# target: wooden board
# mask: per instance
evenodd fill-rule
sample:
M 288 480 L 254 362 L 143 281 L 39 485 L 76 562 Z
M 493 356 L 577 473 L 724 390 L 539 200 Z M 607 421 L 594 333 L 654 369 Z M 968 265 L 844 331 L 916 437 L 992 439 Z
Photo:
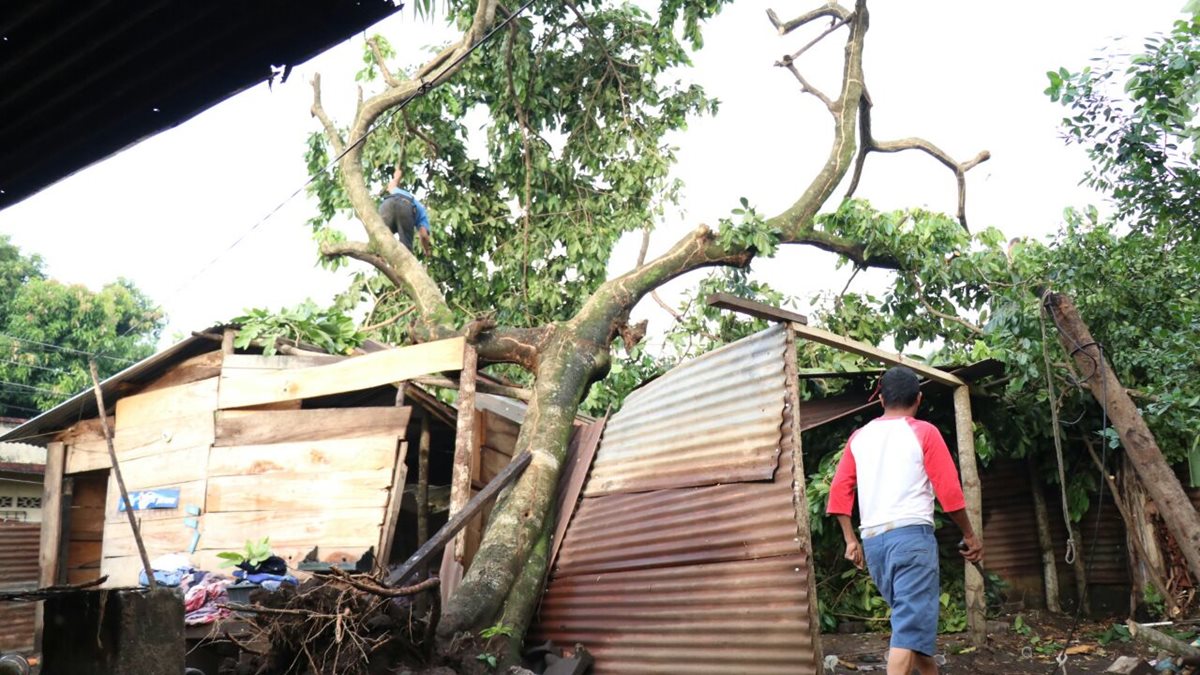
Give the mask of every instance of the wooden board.
M 458 370 L 462 367 L 464 344 L 463 338 L 453 338 L 413 346 L 394 349 L 358 356 L 327 365 L 287 370 L 266 370 L 257 374 L 230 376 L 223 369 L 218 406 L 222 409 L 236 408 L 279 401 L 302 399 L 366 389 L 409 379 L 421 375 L 439 372 Z
M 373 508 L 359 508 L 294 511 L 270 511 L 219 513 L 211 513 L 204 516 L 200 544 L 203 549 L 233 550 L 242 548 L 246 540 L 269 537 L 272 545 L 278 547 L 310 547 L 327 542 L 373 542 L 378 536 L 383 516 L 383 509 Z
M 338 355 L 284 355 L 280 354 L 269 356 L 246 354 L 229 354 L 224 356 L 222 367 L 224 374 L 238 376 L 248 371 L 281 370 L 305 368 L 331 364 L 344 360 L 349 357 Z M 232 371 L 244 371 L 236 374 Z
M 144 425 L 124 428 L 114 436 L 114 447 L 122 464 L 129 460 L 162 453 L 177 449 L 212 445 L 214 432 L 212 411 L 202 411 L 169 419 L 153 421 Z M 105 441 L 101 438 L 81 439 L 67 446 L 66 474 L 71 474 L 111 468 Z
M 965 384 L 962 380 L 951 374 L 894 352 L 890 352 L 836 333 L 798 323 L 791 323 L 791 328 L 799 337 L 894 366 L 904 366 L 929 379 L 950 386 L 961 386 Z
M 216 416 L 216 446 L 256 445 L 313 439 L 357 438 L 367 436 L 390 436 L 394 439 L 404 437 L 411 413 L 411 407 L 384 407 L 332 408 L 279 411 L 251 411 L 239 410 L 217 411 Z
M 252 476 L 267 474 L 258 490 L 270 490 L 274 475 L 283 472 L 294 474 L 316 474 L 334 477 L 342 472 L 385 470 L 390 472 L 395 464 L 397 438 L 393 436 L 294 442 L 265 445 L 213 447 L 208 460 L 208 478 L 223 476 Z
M 184 515 L 180 514 L 176 519 L 147 521 L 140 524 L 141 537 L 151 560 L 158 556 L 170 553 L 185 553 L 191 541 L 194 531 L 183 524 Z M 131 556 L 137 559 L 138 553 L 135 541 L 128 521 L 107 523 L 103 544 L 103 557 L 108 558 Z M 242 548 L 242 542 L 238 542 L 237 549 Z
M 220 376 L 223 355 L 220 350 L 214 346 L 214 350 L 187 359 L 173 366 L 163 375 L 141 388 L 139 393 L 145 393 L 169 387 Z
M 268 481 L 257 475 L 212 477 L 208 481 L 206 504 L 208 512 L 332 509 L 363 507 L 384 507 L 393 472 L 389 469 L 343 472 L 317 475 L 291 472 L 273 473 Z
M 219 379 L 214 377 L 189 383 L 164 388 L 119 399 L 116 404 L 116 436 L 120 437 L 122 430 L 172 420 L 181 416 L 215 410 L 217 406 L 217 391 Z
M 205 479 L 209 452 L 209 446 L 196 446 L 173 449 L 169 449 L 153 454 L 131 459 L 119 458 L 121 471 L 127 489 L 131 492 L 144 489 L 178 485 L 187 482 Z
M 180 487 L 180 507 L 175 509 L 153 509 L 138 511 L 136 515 L 140 521 L 145 522 L 160 520 L 180 520 L 185 516 L 186 506 L 191 505 L 198 506 L 203 512 L 205 505 L 205 490 L 206 480 L 202 479 L 174 485 L 168 487 Z M 120 501 L 120 494 L 115 480 L 110 479 L 107 497 L 105 504 L 105 523 L 124 523 L 128 528 L 128 521 L 124 512 L 118 510 L 118 505 Z
M 63 534 L 63 526 L 61 505 L 65 459 L 65 448 L 62 442 L 50 442 L 47 447 L 47 456 L 43 480 L 42 505 L 42 521 L 40 531 L 39 585 L 44 587 L 56 584 L 59 576 L 60 550 Z

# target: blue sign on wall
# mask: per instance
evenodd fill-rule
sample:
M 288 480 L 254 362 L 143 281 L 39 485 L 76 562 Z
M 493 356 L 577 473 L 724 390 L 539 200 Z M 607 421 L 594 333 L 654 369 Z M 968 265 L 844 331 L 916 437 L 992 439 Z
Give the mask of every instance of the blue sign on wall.
M 179 507 L 180 497 L 180 488 L 176 487 L 129 492 L 129 499 L 134 511 L 157 509 L 174 509 Z M 118 511 L 125 512 L 125 504 L 123 499 L 118 496 Z

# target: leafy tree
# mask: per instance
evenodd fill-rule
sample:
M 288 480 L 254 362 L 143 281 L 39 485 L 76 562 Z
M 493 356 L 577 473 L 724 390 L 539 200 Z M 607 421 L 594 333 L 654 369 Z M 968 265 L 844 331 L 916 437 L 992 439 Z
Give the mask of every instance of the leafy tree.
M 25 255 L 4 236 L 0 236 L 0 348 L 0 414 L 15 417 L 32 417 L 90 385 L 88 358 L 93 354 L 102 376 L 110 375 L 153 353 L 162 324 L 162 314 L 149 299 L 124 278 L 106 285 L 97 293 L 79 285 L 68 285 L 45 276 L 41 258 L 35 255 Z
M 310 139 L 308 160 L 315 172 L 336 155 L 336 171 L 313 184 L 320 206 L 313 230 L 327 259 L 356 258 L 374 266 L 406 299 L 393 305 L 412 307 L 402 337 L 417 341 L 466 334 L 475 341 L 481 363 L 515 365 L 533 374 L 531 413 L 518 438 L 516 451 L 533 450 L 538 458 L 497 504 L 475 561 L 445 609 L 438 633 L 445 646 L 460 632 L 474 633 L 498 622 L 514 627 L 514 643 L 524 636 L 546 560 L 530 554 L 549 533 L 547 516 L 574 415 L 592 383 L 610 371 L 612 341 L 637 333 L 627 325 L 630 310 L 645 296 L 673 278 L 702 267 L 746 268 L 756 255 L 770 255 L 781 243 L 814 245 L 860 264 L 897 268 L 900 260 L 839 232 L 836 224 L 817 217 L 845 177 L 857 176 L 868 153 L 919 149 L 949 166 L 958 179 L 987 155 L 959 163 L 922 138 L 883 142 L 870 135 L 871 109 L 864 83 L 862 57 L 869 21 L 866 0 L 859 0 L 852 9 L 831 2 L 784 22 L 769 14 L 780 34 L 830 24 L 816 39 L 845 36 L 843 78 L 831 95 L 813 88 L 792 58 L 782 63 L 830 114 L 835 136 L 825 165 L 809 183 L 798 185 L 795 204 L 772 218 L 757 214 L 746 200 L 716 231 L 700 225 L 662 255 L 612 279 L 605 279 L 605 263 L 619 234 L 651 227 L 660 209 L 677 195 L 668 171 L 674 154 L 662 137 L 694 116 L 714 107 L 698 88 L 670 82 L 667 70 L 687 64 L 687 49 L 700 45 L 700 24 L 721 9 L 721 0 L 661 0 L 656 13 L 606 0 L 534 1 L 530 13 L 511 22 L 490 43 L 480 41 L 507 13 L 493 0 L 450 0 L 445 7 L 464 35 L 420 68 L 390 69 L 385 42 L 375 39 L 365 78 L 377 73 L 383 89 L 364 99 L 350 125 L 341 127 L 324 112 L 317 78 L 313 108 L 324 135 Z M 391 236 L 375 209 L 377 188 L 397 161 L 434 208 L 436 254 L 423 263 Z M 331 218 L 348 211 L 362 223 L 367 240 L 350 241 L 326 225 Z M 471 114 L 488 120 L 484 158 L 471 155 Z M 357 286 L 372 298 L 382 297 L 366 277 Z

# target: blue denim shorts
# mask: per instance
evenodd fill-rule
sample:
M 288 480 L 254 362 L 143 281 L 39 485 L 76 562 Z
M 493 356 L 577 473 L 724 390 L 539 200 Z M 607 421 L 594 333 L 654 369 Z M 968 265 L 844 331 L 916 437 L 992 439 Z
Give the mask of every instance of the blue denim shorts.
M 891 608 L 891 647 L 908 649 L 931 657 L 935 652 L 940 603 L 940 591 L 938 550 L 932 527 L 927 525 L 913 525 L 894 529 L 864 540 L 863 545 L 868 569 L 883 598 Z

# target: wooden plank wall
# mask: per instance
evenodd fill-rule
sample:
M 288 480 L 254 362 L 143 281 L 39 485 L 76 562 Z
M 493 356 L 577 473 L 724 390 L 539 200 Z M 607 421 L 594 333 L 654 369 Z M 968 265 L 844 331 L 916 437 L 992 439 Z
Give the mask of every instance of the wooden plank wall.
M 270 536 L 275 552 L 295 565 L 316 546 L 321 560 L 341 562 L 356 559 L 378 542 L 391 494 L 395 465 L 406 449 L 404 438 L 411 408 L 381 407 L 301 410 L 299 399 L 221 411 L 221 387 L 276 370 L 311 368 L 341 361 L 341 357 L 308 357 L 225 355 L 223 362 L 206 353 L 181 363 L 139 393 L 118 399 L 113 419 L 114 444 L 128 490 L 180 488 L 180 508 L 139 511 L 143 540 L 150 557 L 187 550 L 196 531 L 185 524 L 187 518 L 196 518 L 200 537 L 192 562 L 204 569 L 218 569 L 218 552 L 241 549 L 247 539 Z M 107 479 L 105 484 L 80 480 L 83 492 L 75 498 L 79 513 L 70 520 L 67 550 L 68 575 L 74 582 L 107 573 L 109 586 L 135 585 L 141 566 L 126 517 L 118 508 L 120 499 L 115 480 Z M 66 446 L 65 473 L 74 476 L 111 469 L 98 419 L 77 424 L 59 436 Z M 189 505 L 200 510 L 201 516 L 188 516 Z
M 107 491 L 108 473 L 91 473 L 73 476 L 74 485 L 67 525 L 67 558 L 65 564 L 67 582 L 73 584 L 94 580 L 100 576 L 102 539 L 104 528 L 104 514 Z
M 520 425 L 493 412 L 477 409 L 476 416 L 477 442 L 480 448 L 478 463 L 472 466 L 472 497 L 508 465 L 512 458 L 520 429 Z M 483 530 L 493 506 L 489 505 L 467 525 L 464 565 L 468 567 L 479 547 Z
M 159 488 L 180 488 L 180 508 L 138 511 L 147 552 L 151 559 L 163 554 L 188 550 L 194 531 L 185 525 L 187 506 L 204 511 L 207 480 L 208 454 L 214 440 L 214 413 L 217 407 L 218 377 L 165 387 L 119 399 L 116 404 L 114 444 L 126 486 L 130 492 Z M 108 576 L 107 586 L 135 586 L 141 566 L 126 516 L 119 510 L 120 496 L 116 481 L 110 479 L 105 502 L 101 573 Z

